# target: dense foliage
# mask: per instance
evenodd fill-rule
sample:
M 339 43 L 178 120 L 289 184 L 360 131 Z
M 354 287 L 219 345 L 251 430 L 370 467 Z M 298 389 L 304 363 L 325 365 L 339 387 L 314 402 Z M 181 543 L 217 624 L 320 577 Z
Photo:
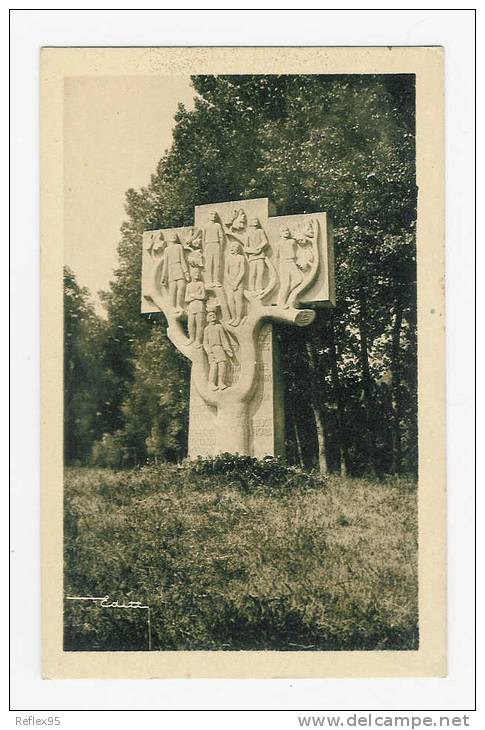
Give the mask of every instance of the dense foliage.
M 107 463 L 105 443 L 112 461 L 138 463 L 149 459 L 178 460 L 185 455 L 188 396 L 188 365 L 167 340 L 159 317 L 140 317 L 141 236 L 144 229 L 192 224 L 194 204 L 268 196 L 275 201 L 279 215 L 329 211 L 334 223 L 338 304 L 334 311 L 320 310 L 315 325 L 301 330 L 278 328 L 286 380 L 286 423 L 289 460 L 294 464 L 356 474 L 417 472 L 417 369 L 415 243 L 416 199 L 414 131 L 414 77 L 410 76 L 197 76 L 192 79 L 196 95 L 194 110 L 178 107 L 171 149 L 163 156 L 146 188 L 126 192 L 127 221 L 122 227 L 119 251 L 120 264 L 105 300 L 108 319 L 103 327 L 102 364 L 110 376 L 109 406 L 110 422 L 104 421 L 104 436 L 83 418 L 75 428 L 67 425 L 69 443 L 79 438 L 84 455 L 97 437 L 94 452 L 98 463 Z M 82 363 L 74 362 L 73 397 L 66 398 L 67 422 L 73 424 L 73 409 L 83 400 Z M 68 462 L 74 456 L 66 449 Z
M 223 457 L 213 461 L 176 466 L 165 464 L 127 470 L 66 469 L 65 487 L 65 596 L 109 596 L 109 603 L 137 601 L 150 608 L 152 650 L 235 649 L 329 650 L 416 649 L 418 644 L 417 605 L 417 509 L 415 484 L 404 477 L 389 477 L 386 483 L 330 475 L 323 486 L 318 477 L 293 471 L 293 488 L 285 490 L 281 464 L 259 465 L 275 483 L 249 489 L 237 476 L 244 475 L 247 464 Z M 65 650 L 146 650 L 148 646 L 147 610 L 102 607 L 95 602 L 65 600 Z
M 117 395 L 120 385 L 119 380 L 110 368 L 110 363 L 105 351 L 111 325 L 98 317 L 90 300 L 89 293 L 85 287 L 79 287 L 71 270 L 66 268 L 64 273 L 64 456 L 67 463 L 84 463 L 91 455 L 93 444 L 104 432 L 112 430 L 113 424 L 116 424 Z

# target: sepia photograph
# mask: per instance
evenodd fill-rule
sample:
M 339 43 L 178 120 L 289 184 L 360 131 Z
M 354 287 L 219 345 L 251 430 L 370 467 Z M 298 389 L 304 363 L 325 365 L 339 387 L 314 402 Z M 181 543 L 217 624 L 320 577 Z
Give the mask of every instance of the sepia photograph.
M 57 227 L 62 269 L 62 321 L 42 336 L 61 335 L 56 352 L 62 385 L 52 380 L 63 428 L 57 439 L 62 479 L 54 512 L 43 513 L 44 531 L 55 529 L 57 549 L 47 553 L 49 585 L 56 586 L 56 651 L 73 663 L 104 656 L 103 673 L 132 653 L 139 668 L 147 656 L 225 655 L 275 657 L 269 676 L 277 676 L 278 656 L 346 657 L 353 671 L 373 670 L 365 657 L 384 657 L 379 673 L 420 672 L 403 658 L 429 652 L 431 630 L 438 632 L 432 660 L 421 671 L 440 675 L 445 667 L 442 480 L 442 405 L 440 349 L 426 352 L 427 367 L 417 360 L 434 341 L 417 314 L 428 279 L 418 277 L 418 259 L 425 260 L 433 298 L 441 283 L 442 209 L 417 179 L 417 72 L 429 62 L 440 79 L 441 49 L 419 49 L 408 64 L 405 48 L 390 71 L 377 49 L 324 49 L 328 57 L 313 70 L 297 59 L 282 72 L 255 72 L 242 53 L 238 70 L 223 73 L 188 58 L 195 49 L 138 49 L 151 64 L 148 74 L 126 59 L 130 72 L 92 71 L 116 49 L 81 49 L 73 72 L 68 49 L 44 49 L 45 86 L 53 63 L 62 70 L 57 101 L 62 112 L 46 134 L 61 130 L 60 220 L 46 223 Z M 421 97 L 421 113 L 440 144 L 442 121 L 431 97 Z M 428 237 L 419 234 L 423 200 L 437 225 Z M 442 336 L 442 300 L 426 310 Z M 365 60 L 346 72 L 337 51 Z M 428 581 L 429 541 L 434 539 L 434 580 Z M 59 293 L 58 266 L 44 269 Z M 46 209 L 55 189 L 45 171 Z M 217 673 L 207 662 L 195 674 Z M 97 675 L 85 662 L 82 677 Z

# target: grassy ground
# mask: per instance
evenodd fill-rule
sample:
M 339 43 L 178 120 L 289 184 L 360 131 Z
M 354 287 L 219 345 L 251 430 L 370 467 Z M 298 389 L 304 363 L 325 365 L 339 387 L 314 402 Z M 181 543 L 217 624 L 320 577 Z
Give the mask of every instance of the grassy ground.
M 301 482 L 291 489 L 263 488 L 249 489 L 243 480 L 227 475 L 210 476 L 166 465 L 129 471 L 66 469 L 65 482 L 65 596 L 110 596 L 110 601 L 140 601 L 150 606 L 152 649 L 281 649 L 285 650 L 346 649 L 413 649 L 417 647 L 417 512 L 415 484 L 402 478 L 379 484 L 363 479 L 329 478 L 326 484 Z M 92 602 L 65 601 L 65 650 L 139 650 L 147 648 L 147 611 L 102 607 Z

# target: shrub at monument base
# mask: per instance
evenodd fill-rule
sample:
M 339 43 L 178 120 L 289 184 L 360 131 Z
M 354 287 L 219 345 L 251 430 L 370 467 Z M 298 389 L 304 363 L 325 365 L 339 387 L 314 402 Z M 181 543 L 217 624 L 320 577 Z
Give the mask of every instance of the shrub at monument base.
M 327 479 L 321 475 L 307 472 L 297 467 L 287 465 L 283 459 L 270 457 L 262 459 L 225 453 L 214 457 L 201 458 L 186 462 L 186 468 L 191 473 L 197 476 L 225 476 L 224 485 L 229 477 L 231 485 L 243 492 L 263 491 L 268 493 L 276 489 L 276 495 L 281 495 L 285 490 L 322 488 L 327 484 Z
M 150 607 L 152 650 L 240 649 L 327 650 L 362 649 L 417 649 L 417 525 L 415 484 L 402 478 L 383 483 L 331 477 L 325 482 L 292 469 L 292 489 L 284 488 L 284 465 L 244 462 L 224 457 L 180 467 L 165 465 L 118 472 L 101 469 L 67 469 L 65 481 L 65 596 L 109 596 L 111 602 L 139 601 Z M 142 650 L 148 647 L 147 611 L 100 607 L 99 602 L 65 601 L 65 650 Z

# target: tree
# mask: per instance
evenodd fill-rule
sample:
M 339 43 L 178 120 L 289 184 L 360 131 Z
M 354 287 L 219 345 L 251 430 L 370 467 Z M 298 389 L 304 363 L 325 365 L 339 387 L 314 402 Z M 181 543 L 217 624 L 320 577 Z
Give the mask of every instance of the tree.
M 112 428 L 112 420 L 110 416 L 111 396 L 115 387 L 111 374 L 103 361 L 102 350 L 106 334 L 106 324 L 96 315 L 87 289 L 79 286 L 72 271 L 67 266 L 64 270 L 64 458 L 67 463 L 86 461 L 90 455 L 93 442 L 104 432 Z
M 176 460 L 185 455 L 186 448 L 185 439 L 188 423 L 188 368 L 184 358 L 175 354 L 173 346 L 168 340 L 163 327 L 159 322 L 153 326 L 150 338 L 136 346 L 134 359 L 135 359 L 134 378 L 122 407 L 125 425 L 123 431 L 123 442 L 125 446 L 134 448 L 141 459 L 147 456 L 154 459 Z

